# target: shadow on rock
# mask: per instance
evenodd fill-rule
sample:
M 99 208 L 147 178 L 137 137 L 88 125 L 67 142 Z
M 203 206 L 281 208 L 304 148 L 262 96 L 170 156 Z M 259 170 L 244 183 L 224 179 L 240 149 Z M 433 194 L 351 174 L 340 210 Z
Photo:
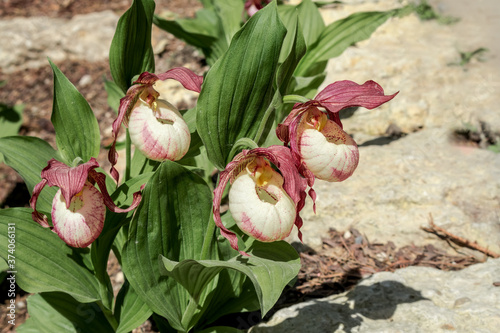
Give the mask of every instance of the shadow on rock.
M 293 307 L 280 310 L 268 323 L 269 327 L 254 327 L 250 332 L 254 333 L 265 332 L 277 333 L 294 331 L 299 332 L 334 332 L 339 329 L 349 333 L 362 324 L 365 318 L 376 320 L 386 320 L 392 317 L 400 304 L 411 303 L 426 299 L 421 295 L 420 291 L 410 288 L 396 281 L 389 280 L 368 285 L 360 285 L 346 294 L 336 296 L 332 296 L 327 299 L 321 299 L 299 304 Z

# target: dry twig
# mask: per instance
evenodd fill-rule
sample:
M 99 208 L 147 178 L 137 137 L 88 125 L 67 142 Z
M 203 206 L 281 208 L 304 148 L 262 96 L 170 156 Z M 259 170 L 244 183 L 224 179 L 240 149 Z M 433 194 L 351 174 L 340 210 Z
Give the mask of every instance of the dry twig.
M 429 223 L 430 227 L 421 227 L 424 231 L 435 234 L 438 236 L 451 241 L 458 245 L 472 249 L 476 250 L 484 254 L 493 258 L 499 258 L 500 254 L 498 254 L 488 249 L 477 244 L 477 242 L 472 242 L 462 237 L 455 235 L 444 229 L 435 225 L 431 214 L 429 214 Z

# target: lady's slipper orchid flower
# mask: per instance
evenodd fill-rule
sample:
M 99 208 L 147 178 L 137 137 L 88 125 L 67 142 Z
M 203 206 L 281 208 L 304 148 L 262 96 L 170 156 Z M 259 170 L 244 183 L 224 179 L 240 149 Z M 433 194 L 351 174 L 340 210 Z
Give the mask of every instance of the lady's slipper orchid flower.
M 276 133 L 278 137 L 285 145 L 289 144 L 295 158 L 314 174 L 316 178 L 333 182 L 343 181 L 352 175 L 358 164 L 359 158 L 359 151 L 355 142 L 343 129 L 338 112 L 347 107 L 360 106 L 370 109 L 377 107 L 395 97 L 397 93 L 385 96 L 382 87 L 373 81 L 367 81 L 362 86 L 350 81 L 338 81 L 329 85 L 312 100 L 296 104 L 287 118 L 277 128 Z M 318 107 L 326 108 L 326 113 L 320 111 Z
M 284 239 L 290 234 L 294 224 L 299 230 L 299 238 L 301 238 L 300 228 L 302 224 L 302 220 L 299 214 L 305 203 L 307 183 L 314 177 L 310 174 L 304 174 L 308 179 L 302 177 L 299 169 L 288 148 L 281 146 L 273 146 L 266 148 L 258 148 L 250 150 L 245 150 L 236 156 L 220 174 L 219 184 L 214 191 L 214 203 L 213 210 L 215 223 L 220 229 L 223 236 L 229 240 L 232 248 L 238 251 L 237 236 L 223 225 L 220 216 L 220 206 L 223 192 L 228 182 L 232 182 L 229 192 L 229 209 L 237 225 L 245 234 L 264 242 L 270 242 Z M 275 171 L 271 165 L 272 163 L 280 172 Z M 314 200 L 314 193 L 311 189 L 310 193 Z M 246 255 L 243 251 L 239 252 Z
M 35 186 L 30 202 L 30 206 L 33 210 L 32 216 L 34 221 L 45 227 L 50 227 L 46 216 L 36 210 L 36 203 L 39 195 L 45 185 L 60 187 L 53 200 L 51 213 L 53 229 L 64 242 L 73 247 L 85 248 L 94 241 L 102 231 L 107 206 L 111 211 L 118 213 L 128 212 L 137 207 L 141 199 L 141 194 L 137 191 L 133 196 L 133 203 L 126 209 L 118 208 L 108 194 L 105 183 L 105 174 L 93 170 L 99 166 L 94 157 L 90 161 L 74 167 L 70 167 L 52 158 L 41 172 L 42 181 Z M 101 191 L 97 190 L 93 183 L 97 183 Z
M 136 148 L 142 152 L 147 158 L 158 161 L 170 160 L 175 161 L 180 159 L 187 153 L 190 143 L 190 132 L 186 123 L 179 112 L 173 105 L 162 99 L 160 95 L 154 88 L 154 84 L 159 80 L 176 79 L 187 89 L 197 92 L 201 92 L 202 77 L 195 74 L 186 68 L 174 68 L 164 73 L 156 75 L 148 72 L 143 72 L 129 89 L 125 97 L 121 99 L 117 118 L 114 122 L 112 128 L 114 140 L 108 156 L 112 166 L 111 173 L 114 179 L 118 182 L 118 173 L 114 167 L 117 161 L 118 155 L 115 147 L 120 128 L 122 123 L 129 128 L 130 137 Z

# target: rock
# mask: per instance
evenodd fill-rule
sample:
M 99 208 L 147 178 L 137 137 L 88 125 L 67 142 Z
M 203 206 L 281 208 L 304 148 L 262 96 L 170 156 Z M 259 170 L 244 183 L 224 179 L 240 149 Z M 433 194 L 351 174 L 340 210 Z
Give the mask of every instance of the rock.
M 434 21 L 421 21 L 413 14 L 402 18 L 392 18 L 380 27 L 369 39 L 349 48 L 339 57 L 329 61 L 325 85 L 334 81 L 346 79 L 361 83 L 373 79 L 382 85 L 388 95 L 400 90 L 399 96 L 375 110 L 358 109 L 349 117 L 342 120 L 346 131 L 351 134 L 360 146 L 360 164 L 352 177 L 341 183 L 328 183 L 317 180 L 314 187 L 318 195 L 316 215 L 310 202 L 302 212 L 304 223 L 302 230 L 304 243 L 316 249 L 321 248 L 321 239 L 329 229 L 346 230 L 352 225 L 366 235 L 370 241 L 386 242 L 392 240 L 398 247 L 410 244 L 422 245 L 431 243 L 443 249 L 443 241 L 420 230 L 420 226 L 427 225 L 430 213 L 438 225 L 459 236 L 464 237 L 500 253 L 500 155 L 488 151 L 454 145 L 450 139 L 457 128 L 464 128 L 465 124 L 476 124 L 483 119 L 494 133 L 500 131 L 498 112 L 499 83 L 493 55 L 485 62 L 475 62 L 464 67 L 448 65 L 459 57 L 457 47 L 489 47 L 495 39 L 489 39 L 488 24 L 477 25 L 477 19 L 466 17 L 455 25 L 441 25 Z M 402 6 L 397 0 L 353 1 L 334 8 L 323 8 L 322 14 L 328 23 L 358 11 L 385 10 Z M 500 5 L 493 0 L 481 2 L 480 8 L 484 9 Z M 457 3 L 443 0 L 439 4 L 454 7 Z M 485 32 L 472 38 L 470 32 Z M 471 45 L 463 39 L 471 37 Z
M 91 62 L 104 60 L 108 58 L 109 50 L 119 16 L 111 11 L 104 11 L 83 15 L 78 15 L 69 20 L 56 18 L 36 17 L 25 18 L 21 17 L 0 21 L 0 38 L 3 42 L 0 48 L 0 67 L 6 74 L 22 68 L 34 68 L 47 65 L 47 57 L 56 62 L 67 60 L 86 60 Z
M 358 332 L 375 333 L 379 332 L 390 333 L 402 332 L 406 333 L 475 332 L 497 332 L 500 324 L 500 287 L 494 285 L 500 278 L 500 259 L 490 259 L 486 263 L 474 265 L 460 271 L 443 271 L 426 267 L 410 267 L 398 270 L 393 273 L 381 272 L 363 280 L 352 290 L 342 294 L 297 304 L 276 312 L 268 322 L 256 325 L 249 332 L 253 333 L 324 332 Z
M 352 225 L 366 235 L 370 241 L 386 242 L 392 240 L 398 247 L 410 244 L 421 245 L 432 243 L 443 249 L 444 242 L 435 236 L 422 231 L 419 227 L 427 225 L 431 213 L 436 224 L 455 234 L 469 239 L 500 254 L 500 225 L 499 221 L 500 203 L 500 154 L 475 148 L 454 146 L 449 140 L 450 134 L 446 129 L 433 128 L 411 134 L 385 145 L 380 145 L 378 140 L 366 141 L 360 148 L 360 161 L 357 169 L 352 177 L 341 183 L 332 183 L 316 180 L 314 187 L 317 194 L 316 208 L 317 214 L 313 212 L 311 202 L 306 206 L 301 214 L 304 220 L 302 231 L 304 243 L 316 249 L 321 247 L 321 240 L 330 228 L 346 230 Z
M 500 122 L 498 116 L 498 97 L 500 93 L 500 44 L 496 33 L 500 27 L 500 23 L 494 23 L 478 24 L 481 16 L 469 15 L 470 7 L 466 1 L 445 0 L 436 2 L 436 8 L 456 8 L 451 14 L 444 11 L 443 15 L 458 15 L 461 20 L 454 25 L 443 25 L 435 21 L 422 21 L 414 14 L 401 18 L 391 18 L 374 32 L 369 39 L 360 42 L 346 50 L 342 55 L 329 61 L 324 85 L 339 80 L 349 79 L 360 84 L 368 80 L 374 80 L 383 86 L 387 93 L 401 92 L 394 100 L 374 111 L 359 110 L 357 116 L 346 120 L 345 125 L 348 130 L 374 135 L 382 135 L 390 122 L 398 125 L 404 132 L 409 133 L 420 127 L 445 127 L 449 129 L 463 128 L 467 124 L 476 124 L 479 120 L 490 124 L 495 132 L 500 132 Z M 387 10 L 400 7 L 404 4 L 397 0 L 355 2 L 321 11 L 327 24 L 359 11 Z M 484 55 L 484 62 L 474 60 L 463 66 L 456 65 L 460 60 L 460 52 L 470 52 L 482 47 L 490 49 Z M 486 14 L 500 11 L 500 3 L 494 0 L 481 1 L 475 11 Z

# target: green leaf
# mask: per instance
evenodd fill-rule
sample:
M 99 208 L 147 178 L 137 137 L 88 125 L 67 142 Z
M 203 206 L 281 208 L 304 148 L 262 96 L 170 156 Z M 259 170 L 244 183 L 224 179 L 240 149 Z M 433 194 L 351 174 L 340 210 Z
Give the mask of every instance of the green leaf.
M 31 209 L 19 208 L 0 210 L 0 244 L 9 244 L 8 227 L 15 226 L 15 249 L 17 277 L 16 281 L 23 290 L 32 293 L 54 291 L 66 292 L 79 301 L 85 303 L 99 300 L 98 282 L 85 263 L 88 259 L 87 249 L 76 249 L 68 246 L 53 232 L 49 228 L 44 228 L 32 220 Z M 6 260 L 9 254 L 7 245 L 0 248 L 0 256 Z
M 297 16 L 295 16 L 294 24 L 289 24 L 288 29 L 287 37 L 291 43 L 285 61 L 280 66 L 278 70 L 277 80 L 279 89 L 280 97 L 287 94 L 292 80 L 295 69 L 306 51 L 306 47 L 300 23 Z M 281 105 L 277 109 L 275 116 L 276 123 L 281 123 L 286 115 L 285 112 L 290 110 Z
M 209 54 L 212 43 L 216 40 L 217 34 L 216 28 L 217 22 L 217 16 L 213 10 L 202 9 L 196 12 L 196 18 L 192 19 L 185 19 L 169 20 L 155 15 L 153 19 L 153 23 L 162 29 L 172 34 L 177 38 L 180 39 L 193 46 L 199 48 L 207 55 L 207 51 Z
M 110 251 L 116 237 L 122 226 L 130 221 L 135 211 L 125 213 L 114 213 L 107 210 L 104 226 L 102 232 L 92 245 L 91 250 L 91 256 L 95 271 L 96 278 L 100 281 L 100 293 L 103 305 L 112 310 L 113 292 L 107 269 L 107 264 Z M 140 187 L 148 181 L 153 173 L 145 173 L 131 179 L 119 187 L 111 196 L 116 205 L 127 207 L 133 202 L 133 193 L 140 191 Z M 121 249 L 114 254 L 118 257 L 121 257 Z
M 305 42 L 308 48 L 317 41 L 319 37 L 324 30 L 325 26 L 323 19 L 316 5 L 310 0 L 303 0 L 297 7 L 298 12 L 299 20 L 301 24 Z
M 63 332 L 67 333 L 74 332 L 79 332 L 108 333 L 114 331 L 99 307 L 96 303 L 81 304 L 68 295 L 61 293 L 43 293 L 29 296 L 27 301 L 29 317 L 24 324 L 17 328 L 17 333 L 46 333 Z
M 115 315 L 118 319 L 119 325 L 116 331 L 118 333 L 124 333 L 129 332 L 140 325 L 148 319 L 153 313 L 141 298 L 135 292 L 128 282 L 127 280 L 122 287 L 117 297 L 115 308 Z
M 300 269 L 300 260 L 296 251 L 287 242 L 281 241 L 280 242 L 266 243 L 254 242 L 253 246 L 250 252 L 250 257 L 246 257 L 238 256 L 227 261 L 205 260 L 197 260 L 187 259 L 179 263 L 164 257 L 161 258 L 165 267 L 162 273 L 174 279 L 184 287 L 190 294 L 194 298 L 199 295 L 208 282 L 209 279 L 216 276 L 222 269 L 227 268 L 236 270 L 246 275 L 252 281 L 258 296 L 263 317 L 271 309 L 280 296 L 284 288 L 297 274 Z
M 273 2 L 253 16 L 247 23 L 234 37 L 228 50 L 209 71 L 204 81 L 197 105 L 197 130 L 206 148 L 209 158 L 219 170 L 224 168 L 233 144 L 239 139 L 245 137 L 253 139 L 257 133 L 262 119 L 274 95 L 273 85 L 275 78 L 281 47 L 286 31 L 277 14 L 276 4 Z
M 280 17 L 287 28 L 288 31 L 295 29 L 297 15 L 303 28 L 301 30 L 307 47 L 315 43 L 323 30 L 324 30 L 325 26 L 323 19 L 316 6 L 311 0 L 305 0 L 296 6 L 286 5 L 282 5 L 278 7 Z M 293 36 L 287 36 L 285 42 L 290 44 Z
M 117 113 L 119 108 L 120 103 L 120 99 L 124 97 L 124 94 L 120 87 L 114 82 L 113 81 L 105 80 L 104 85 L 105 85 L 105 89 L 108 95 L 107 100 L 109 106 Z
M 244 9 L 244 5 L 243 1 L 212 0 L 215 10 L 220 20 L 227 45 L 229 45 L 232 39 L 236 32 L 240 29 L 242 23 L 242 17 Z
M 41 170 L 46 167 L 48 162 L 52 158 L 59 159 L 58 152 L 51 147 L 47 142 L 35 137 L 25 136 L 8 137 L 0 138 L 0 153 L 4 155 L 4 159 L 6 164 L 18 172 L 25 182 L 30 193 L 32 193 L 33 189 L 41 180 Z M 37 202 L 37 208 L 41 211 L 51 211 L 52 204 L 57 188 L 53 187 L 52 188 L 46 187 L 41 193 Z
M 156 313 L 167 318 L 171 326 L 179 330 L 187 331 L 193 323 L 183 321 L 183 314 L 189 303 L 189 296 L 183 288 L 172 279 L 166 279 L 161 276 L 158 257 L 162 255 L 172 260 L 183 260 L 189 258 L 200 259 L 204 236 L 211 213 L 211 192 L 208 186 L 201 178 L 190 171 L 174 162 L 166 161 L 161 164 L 148 183 L 143 191 L 143 199 L 132 220 L 129 229 L 129 236 L 123 251 L 122 263 L 125 275 L 140 298 Z
M 111 44 L 109 58 L 111 74 L 115 83 L 121 88 L 124 94 L 130 86 L 135 75 L 138 75 L 145 71 L 155 72 L 154 55 L 151 43 L 152 21 L 156 3 L 152 0 L 134 0 L 131 6 L 120 18 Z
M 60 154 L 65 163 L 69 165 L 73 162 L 75 158 L 80 157 L 85 163 L 92 157 L 97 157 L 99 153 L 100 143 L 100 139 L 99 126 L 91 108 L 85 99 L 59 69 L 49 60 L 51 66 L 54 74 L 54 90 L 53 107 L 51 119 L 53 125 L 56 133 L 56 143 Z
M 339 56 L 346 49 L 355 43 L 369 38 L 372 33 L 390 17 L 397 13 L 394 11 L 388 11 L 386 12 L 362 12 L 353 14 L 345 18 L 332 23 L 326 27 L 313 45 L 308 50 L 306 54 L 296 69 L 295 76 L 303 76 L 305 77 L 317 75 L 324 70 L 318 70 L 318 65 L 331 58 Z
M 12 107 L 2 103 L 0 103 L 0 137 L 13 136 L 17 135 L 22 124 L 23 119 L 22 118 L 22 113 L 24 109 L 24 104 L 19 104 L 12 106 Z

